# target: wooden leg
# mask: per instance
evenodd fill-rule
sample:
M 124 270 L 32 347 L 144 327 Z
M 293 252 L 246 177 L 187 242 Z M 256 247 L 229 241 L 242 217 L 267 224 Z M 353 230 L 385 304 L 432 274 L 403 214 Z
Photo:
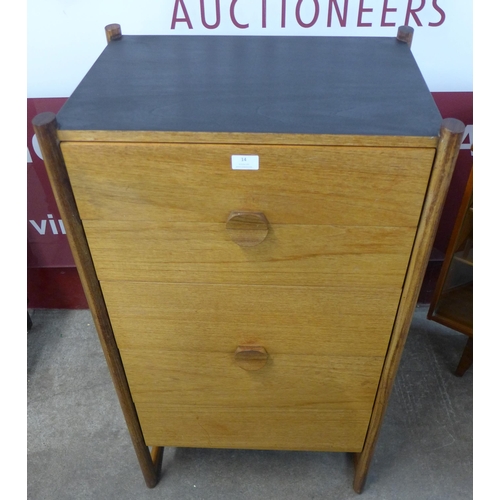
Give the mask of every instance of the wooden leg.
M 153 447 L 151 451 L 151 456 L 152 458 L 155 471 L 156 479 L 157 477 L 157 482 L 159 481 L 161 472 L 162 464 L 163 459 L 164 447 Z
M 464 374 L 472 364 L 473 356 L 473 338 L 469 336 L 461 358 L 456 370 L 455 375 L 460 377 L 464 375 Z
M 368 472 L 371 457 L 363 459 L 362 453 L 354 453 L 354 460 L 355 472 L 353 484 L 353 488 L 356 493 L 361 494 L 364 488 Z
M 362 451 L 355 455 L 355 470 L 353 488 L 357 493 L 361 493 L 364 487 L 382 423 L 396 375 L 408 332 L 410 326 L 438 225 L 440 214 L 459 151 L 462 138 L 465 127 L 463 123 L 454 119 L 445 119 L 441 126 L 439 142 L 428 189 L 428 194 L 425 201 L 421 217 L 421 222 L 418 229 L 394 325 L 373 408 L 371 419 L 369 423 L 364 445 Z
M 145 442 L 141 427 L 132 397 L 103 296 L 81 220 L 79 216 L 58 138 L 56 118 L 53 113 L 40 113 L 33 120 L 33 124 L 55 198 L 67 232 L 68 240 L 94 321 L 96 329 L 110 373 L 124 416 L 146 485 L 151 488 L 158 484 L 163 448 L 153 448 L 152 454 Z

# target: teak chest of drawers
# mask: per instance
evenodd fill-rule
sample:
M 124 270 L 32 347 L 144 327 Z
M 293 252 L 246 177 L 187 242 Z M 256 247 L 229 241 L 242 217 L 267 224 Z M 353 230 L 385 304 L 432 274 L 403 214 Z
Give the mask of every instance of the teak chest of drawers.
M 105 27 L 109 44 L 57 116 L 45 112 L 34 119 L 35 129 L 110 370 L 147 486 L 156 485 L 164 446 L 354 452 L 356 467 L 354 488 L 361 492 L 397 368 L 462 136 L 463 124 L 455 119 L 442 120 L 411 53 L 412 28 L 402 27 L 395 38 L 122 36 L 119 24 Z

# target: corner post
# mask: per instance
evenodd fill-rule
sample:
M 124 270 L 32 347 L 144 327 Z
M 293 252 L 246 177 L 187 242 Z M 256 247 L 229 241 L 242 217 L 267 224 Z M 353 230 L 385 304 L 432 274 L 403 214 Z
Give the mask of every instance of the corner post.
M 355 470 L 353 489 L 360 494 L 364 487 L 382 423 L 388 404 L 390 396 L 423 280 L 451 179 L 459 152 L 465 126 L 461 121 L 453 118 L 446 118 L 441 124 L 439 139 L 418 229 L 415 240 L 392 333 L 375 400 L 371 419 L 369 423 L 364 446 L 361 452 L 354 454 Z
M 397 35 L 396 37 L 400 42 L 407 43 L 410 49 L 412 42 L 413 38 L 414 30 L 412 27 L 408 26 L 404 25 L 406 26 L 400 26 L 398 29 Z
M 37 115 L 32 121 L 55 198 L 66 229 L 70 246 L 93 318 L 103 351 L 136 453 L 147 486 L 151 488 L 158 484 L 163 448 L 155 448 L 153 458 L 145 441 L 132 398 L 101 290 L 74 197 L 57 134 L 57 123 L 55 113 L 45 112 Z
M 113 41 L 121 39 L 122 36 L 121 27 L 119 24 L 114 23 L 106 26 L 105 25 L 105 30 L 107 42 L 108 44 Z

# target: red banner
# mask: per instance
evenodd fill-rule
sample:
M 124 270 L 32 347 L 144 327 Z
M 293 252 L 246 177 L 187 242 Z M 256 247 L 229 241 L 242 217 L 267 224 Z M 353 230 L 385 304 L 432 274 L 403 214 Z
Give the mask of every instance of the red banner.
M 63 98 L 39 98 L 27 100 L 27 267 L 27 284 L 28 308 L 49 308 L 84 309 L 88 307 L 69 246 L 64 226 L 59 213 L 32 125 L 32 120 L 38 113 L 50 111 L 57 113 L 67 99 Z
M 28 120 L 27 131 L 28 153 L 27 198 L 28 286 L 29 306 L 34 308 L 41 307 L 64 308 L 86 308 L 87 306 L 68 243 L 64 226 L 59 214 L 31 122 L 34 116 L 41 112 L 50 111 L 57 113 L 67 99 L 63 98 L 32 98 L 27 101 Z M 472 92 L 441 92 L 432 94 L 443 117 L 452 117 L 462 120 L 466 126 L 466 131 L 436 238 L 434 258 L 438 260 L 445 252 L 472 164 L 471 146 L 472 142 L 473 96 Z M 424 283 L 424 289 L 430 290 L 432 285 Z
M 49 111 L 57 113 L 67 99 L 62 97 L 57 99 L 27 99 L 27 110 L 28 119 L 27 128 L 27 198 L 28 202 L 27 207 L 28 225 L 27 230 L 28 252 L 28 268 L 69 267 L 75 266 L 67 240 L 64 226 L 60 217 L 34 132 L 31 120 L 39 113 Z
M 446 250 L 461 201 L 472 165 L 472 152 L 471 148 L 473 139 L 473 92 L 440 92 L 432 94 L 443 118 L 453 117 L 462 121 L 466 125 L 466 129 L 463 139 L 461 148 L 444 208 L 434 246 L 435 248 L 444 253 Z

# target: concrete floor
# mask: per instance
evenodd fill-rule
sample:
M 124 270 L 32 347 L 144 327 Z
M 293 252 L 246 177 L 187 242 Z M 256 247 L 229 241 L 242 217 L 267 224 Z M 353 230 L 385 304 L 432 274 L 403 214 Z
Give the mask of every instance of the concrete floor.
M 33 326 L 28 335 L 28 499 L 37 500 L 81 499 L 126 500 L 150 499 L 181 500 L 327 499 L 400 500 L 459 500 L 472 498 L 472 390 L 473 372 L 472 368 L 461 378 L 452 375 L 466 341 L 464 336 L 426 319 L 427 308 L 417 308 L 364 493 L 359 497 L 352 489 L 353 467 L 350 456 L 342 453 L 284 452 L 236 450 L 165 449 L 162 479 L 155 489 L 150 490 L 145 486 L 107 369 L 89 311 L 37 309 L 31 312 Z

